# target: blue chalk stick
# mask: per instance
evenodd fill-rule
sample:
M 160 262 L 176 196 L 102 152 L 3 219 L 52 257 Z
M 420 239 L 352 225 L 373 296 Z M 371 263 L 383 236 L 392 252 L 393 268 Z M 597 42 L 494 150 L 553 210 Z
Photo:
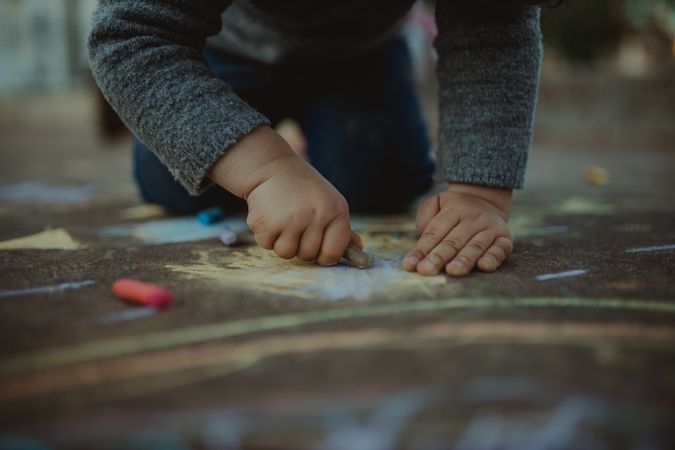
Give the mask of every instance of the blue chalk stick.
M 199 222 L 204 225 L 208 225 L 224 220 L 224 213 L 221 208 L 217 207 L 213 207 L 199 212 L 196 216 Z

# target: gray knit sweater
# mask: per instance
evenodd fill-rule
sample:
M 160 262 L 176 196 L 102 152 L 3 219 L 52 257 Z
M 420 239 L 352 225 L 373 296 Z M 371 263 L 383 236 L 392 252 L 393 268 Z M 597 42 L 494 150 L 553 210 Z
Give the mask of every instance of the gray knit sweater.
M 93 74 L 104 95 L 130 128 L 163 162 L 180 182 L 192 193 L 199 193 L 210 184 L 205 175 L 218 158 L 241 137 L 269 120 L 238 97 L 227 84 L 213 76 L 201 55 L 207 37 L 220 34 L 216 41 L 231 51 L 272 65 L 285 60 L 312 60 L 313 55 L 355 52 L 376 44 L 392 33 L 413 4 L 413 0 L 100 0 L 88 44 Z M 438 53 L 439 103 L 439 156 L 442 172 L 448 181 L 516 188 L 522 188 L 531 137 L 541 55 L 539 8 L 520 0 L 437 0 L 436 15 L 439 32 L 435 45 Z

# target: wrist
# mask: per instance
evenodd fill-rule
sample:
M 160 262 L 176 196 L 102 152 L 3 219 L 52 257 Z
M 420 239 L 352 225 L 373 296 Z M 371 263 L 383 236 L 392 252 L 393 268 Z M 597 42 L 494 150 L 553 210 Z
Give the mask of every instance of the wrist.
M 289 158 L 298 158 L 283 138 L 271 128 L 267 126 L 261 126 L 239 139 L 236 144 L 229 148 L 223 156 L 216 161 L 207 174 L 208 178 L 230 192 L 242 198 L 246 199 L 251 191 L 274 173 L 275 166 L 283 160 Z
M 507 188 L 495 187 L 465 183 L 449 182 L 447 187 L 447 191 L 455 193 L 476 196 L 492 204 L 505 214 L 506 218 L 508 217 L 512 201 L 512 188 Z

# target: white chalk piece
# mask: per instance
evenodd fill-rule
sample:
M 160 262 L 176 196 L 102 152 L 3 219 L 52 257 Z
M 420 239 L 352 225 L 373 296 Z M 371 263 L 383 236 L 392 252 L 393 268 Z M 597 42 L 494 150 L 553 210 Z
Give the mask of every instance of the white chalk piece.
M 582 275 L 588 272 L 588 270 L 580 269 L 576 269 L 578 270 L 573 270 L 556 273 L 543 274 L 535 276 L 536 281 L 545 281 L 553 279 L 572 277 Z
M 219 239 L 224 245 L 229 246 L 237 242 L 238 238 L 237 234 L 229 227 L 223 227 L 219 230 L 218 237 Z
M 635 248 L 631 248 L 624 251 L 627 253 L 650 252 L 656 251 L 669 250 L 674 250 L 675 248 L 675 244 L 667 244 L 669 245 L 664 245 L 647 247 Z

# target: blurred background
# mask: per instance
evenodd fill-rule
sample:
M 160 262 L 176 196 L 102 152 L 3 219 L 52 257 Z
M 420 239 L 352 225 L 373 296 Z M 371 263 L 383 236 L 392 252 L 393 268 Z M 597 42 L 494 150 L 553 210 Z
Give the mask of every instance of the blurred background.
M 443 439 L 461 439 L 462 448 L 477 448 L 471 439 L 502 448 L 601 448 L 669 449 L 673 434 L 673 304 L 675 219 L 675 0 L 570 0 L 542 12 L 545 51 L 533 146 L 524 190 L 517 193 L 510 222 L 518 244 L 508 266 L 498 273 L 434 285 L 415 285 L 414 301 L 434 294 L 448 300 L 524 297 L 521 309 L 482 306 L 445 311 L 419 310 L 409 318 L 351 317 L 320 332 L 347 336 L 364 324 L 373 337 L 373 352 L 339 347 L 330 350 L 266 353 L 266 344 L 278 349 L 274 329 L 252 327 L 251 337 L 236 335 L 223 343 L 226 352 L 242 343 L 242 364 L 215 357 L 214 367 L 200 364 L 221 348 L 219 342 L 195 344 L 196 364 L 186 356 L 191 346 L 106 358 L 106 350 L 135 339 L 157 342 L 160 331 L 194 337 L 221 320 L 229 331 L 258 318 L 270 324 L 272 315 L 307 311 L 314 318 L 324 305 L 303 296 L 288 303 L 262 291 L 226 289 L 214 281 L 228 250 L 207 242 L 143 246 L 134 239 L 162 212 L 140 206 L 131 171 L 131 135 L 99 95 L 89 72 L 84 42 L 96 0 L 0 0 L 0 240 L 12 250 L 0 252 L 0 289 L 0 329 L 0 355 L 29 368 L 10 379 L 0 411 L 0 450 L 4 420 L 12 419 L 26 436 L 84 442 L 133 442 L 135 431 L 167 430 L 166 439 L 187 440 L 202 448 L 238 433 L 268 449 L 282 440 L 323 438 L 324 416 L 338 442 L 389 442 L 385 429 L 404 429 L 417 413 L 419 436 L 429 449 L 445 448 Z M 432 138 L 437 128 L 433 2 L 416 3 L 404 28 L 415 62 L 415 74 Z M 178 300 L 174 312 L 148 317 L 112 298 L 108 282 L 126 274 L 172 287 Z M 433 336 L 447 324 L 469 334 L 438 334 L 437 340 L 410 340 L 418 326 Z M 183 235 L 182 218 L 161 221 L 155 234 Z M 396 244 L 405 233 L 389 226 L 376 233 Z M 539 281 L 551 272 L 584 275 L 547 284 Z M 284 327 L 277 331 L 282 341 L 299 342 L 304 336 Z M 80 353 L 94 360 L 62 367 L 57 362 Z M 44 371 L 32 370 L 33 361 L 58 361 Z M 121 228 L 135 235 L 114 237 L 105 231 Z M 18 292 L 38 292 L 31 298 L 9 299 Z M 162 442 L 142 448 L 186 448 Z M 231 266 L 253 279 L 246 263 Z M 321 331 L 319 322 L 308 322 L 308 333 Z M 91 349 L 104 349 L 99 367 Z M 368 441 L 369 428 L 386 437 Z M 92 290 L 71 287 L 93 283 Z M 173 358 L 182 369 L 170 369 Z M 20 391 L 13 401 L 12 385 Z M 293 140 L 292 125 L 285 138 Z M 532 346 L 524 347 L 532 332 Z
M 555 8 L 544 8 L 542 21 L 545 43 L 545 59 L 536 121 L 535 153 L 547 148 L 580 148 L 672 150 L 675 144 L 675 0 L 569 0 Z M 29 178 L 53 178 L 64 174 L 73 181 L 89 181 L 93 178 L 104 184 L 103 191 L 121 189 L 132 195 L 131 183 L 120 184 L 121 178 L 129 178 L 129 163 L 125 149 L 129 149 L 129 134 L 98 93 L 88 71 L 85 41 L 96 0 L 0 0 L 0 151 L 3 157 L 0 183 Z M 433 2 L 422 2 L 414 8 L 406 32 L 417 63 L 416 74 L 433 136 L 437 117 L 433 68 L 434 56 L 430 44 L 435 32 L 433 22 Z M 101 166 L 120 169 L 101 173 L 96 168 Z

